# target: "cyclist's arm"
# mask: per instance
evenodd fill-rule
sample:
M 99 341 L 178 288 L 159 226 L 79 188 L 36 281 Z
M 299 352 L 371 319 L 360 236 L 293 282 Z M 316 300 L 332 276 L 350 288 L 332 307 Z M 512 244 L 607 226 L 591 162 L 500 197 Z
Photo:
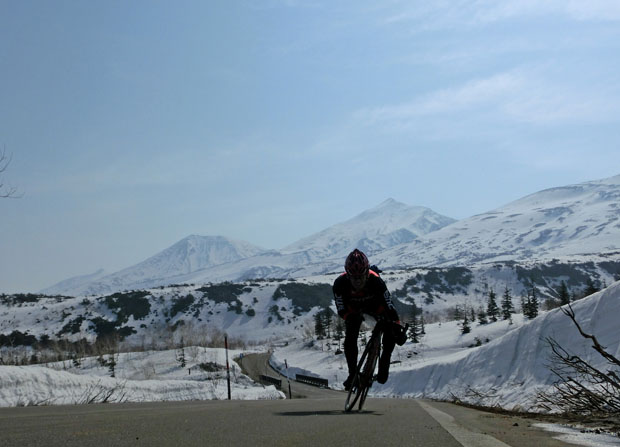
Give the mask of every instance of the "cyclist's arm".
M 392 321 L 400 323 L 400 319 L 394 305 L 393 304 L 390 293 L 384 281 L 382 279 L 380 282 L 380 286 L 379 290 L 386 307 L 387 315 Z
M 340 288 L 337 279 L 332 288 L 335 303 L 338 315 L 345 320 L 351 310 L 347 305 L 344 298 L 344 293 L 341 286 Z

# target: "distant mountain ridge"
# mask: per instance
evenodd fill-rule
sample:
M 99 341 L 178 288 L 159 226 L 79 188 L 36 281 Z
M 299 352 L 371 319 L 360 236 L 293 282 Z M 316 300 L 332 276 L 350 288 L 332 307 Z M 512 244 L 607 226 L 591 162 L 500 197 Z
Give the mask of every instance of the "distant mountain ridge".
M 46 293 L 89 293 L 108 292 L 129 289 L 148 288 L 168 283 L 168 279 L 185 275 L 211 267 L 236 261 L 268 252 L 268 250 L 258 247 L 243 241 L 238 241 L 219 236 L 208 236 L 190 235 L 157 254 L 135 265 L 105 276 L 101 270 L 92 275 L 87 275 L 66 280 L 42 291 Z
M 235 241 L 219 236 L 189 236 L 143 262 L 109 275 L 88 275 L 67 280 L 45 289 L 42 293 L 87 294 L 109 293 L 115 291 L 155 287 L 171 284 L 248 279 L 262 277 L 291 277 L 324 273 L 342 263 L 342 258 L 355 247 L 362 248 L 370 254 L 402 243 L 406 243 L 455 221 L 424 207 L 410 206 L 392 199 L 388 199 L 376 207 L 366 211 L 345 222 L 337 224 L 287 247 L 281 251 L 261 249 L 246 242 Z
M 527 196 L 494 210 L 464 219 L 423 236 L 408 244 L 382 251 L 376 261 L 389 266 L 408 265 L 428 266 L 469 265 L 483 262 L 544 260 L 596 255 L 620 251 L 620 175 L 611 178 L 544 190 Z
M 42 292 L 75 295 L 110 293 L 125 290 L 149 288 L 174 284 L 200 284 L 209 282 L 238 281 L 259 278 L 307 278 L 340 271 L 346 254 L 355 247 L 365 250 L 373 262 L 385 269 L 410 269 L 414 267 L 471 267 L 502 262 L 519 262 L 524 265 L 560 261 L 585 262 L 620 259 L 620 175 L 606 179 L 544 190 L 527 196 L 497 209 L 458 221 L 438 214 L 427 208 L 410 206 L 390 199 L 344 222 L 337 224 L 288 246 L 280 251 L 262 249 L 247 243 L 234 243 L 223 237 L 191 236 L 141 263 L 111 275 L 76 278 L 64 281 Z
M 342 259 L 354 248 L 358 248 L 370 254 L 401 244 L 410 242 L 421 236 L 437 230 L 457 220 L 439 214 L 428 208 L 419 206 L 410 206 L 392 199 L 388 199 L 374 208 L 365 211 L 349 220 L 332 226 L 320 232 L 305 238 L 288 246 L 281 250 L 282 254 L 301 252 L 309 253 L 311 260 L 316 261 L 337 257 Z

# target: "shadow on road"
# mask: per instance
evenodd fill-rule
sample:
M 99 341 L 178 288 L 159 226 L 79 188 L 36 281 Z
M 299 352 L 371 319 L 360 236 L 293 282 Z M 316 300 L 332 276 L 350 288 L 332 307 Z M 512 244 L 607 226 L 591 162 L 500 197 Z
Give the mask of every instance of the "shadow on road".
M 273 413 L 278 416 L 313 416 L 322 415 L 335 416 L 342 415 L 340 416 L 357 415 L 363 415 L 382 416 L 384 413 L 379 413 L 372 411 L 362 411 L 360 412 L 356 411 L 350 412 L 346 412 L 343 410 L 327 410 L 323 411 L 308 411 L 286 412 Z

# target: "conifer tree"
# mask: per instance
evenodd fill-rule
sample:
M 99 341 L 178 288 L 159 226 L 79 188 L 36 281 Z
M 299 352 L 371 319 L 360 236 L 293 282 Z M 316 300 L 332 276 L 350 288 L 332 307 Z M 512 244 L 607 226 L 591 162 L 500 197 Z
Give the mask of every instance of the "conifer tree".
M 329 307 L 325 309 L 324 314 L 324 325 L 326 332 L 326 337 L 331 338 L 332 317 L 332 312 L 330 308 Z
M 180 347 L 178 352 L 177 353 L 177 360 L 181 368 L 185 368 L 186 366 L 186 358 L 184 348 L 184 343 L 183 338 L 181 338 Z
M 108 359 L 107 363 L 109 372 L 111 378 L 115 378 L 115 368 L 117 364 L 114 354 L 111 354 Z
M 531 311 L 532 317 L 530 318 L 535 318 L 538 316 L 539 310 L 539 306 L 540 304 L 538 298 L 538 290 L 535 284 L 532 284 L 531 303 Z
M 479 323 L 483 325 L 488 324 L 487 315 L 487 314 L 481 306 L 478 311 L 478 319 Z
M 584 297 L 586 297 L 590 295 L 599 291 L 600 289 L 598 288 L 590 277 L 588 277 L 585 290 L 584 291 Z
M 343 337 L 344 333 L 344 327 L 343 320 L 339 317 L 336 321 L 334 330 L 335 334 L 334 335 L 339 344 L 339 350 L 340 348 L 340 342 Z
M 419 321 L 418 317 L 414 312 L 410 320 L 408 334 L 407 333 L 409 340 L 413 343 L 419 343 L 419 334 L 420 336 Z
M 510 291 L 506 285 L 506 287 L 503 296 L 501 306 L 502 304 L 502 316 L 504 320 L 512 320 L 512 316 L 511 316 L 514 312 L 514 308 Z
M 563 279 L 560 284 L 559 288 L 557 292 L 559 297 L 560 303 L 560 305 L 565 305 L 570 303 L 570 295 L 566 283 Z
M 470 324 L 468 318 L 467 314 L 465 311 L 461 325 L 461 332 L 462 334 L 466 334 L 470 332 L 471 330 Z
M 413 301 L 413 306 L 410 314 L 409 321 L 410 326 L 407 334 L 409 339 L 414 343 L 419 343 L 419 339 L 421 334 L 421 325 L 418 306 Z
M 525 303 L 524 310 L 524 315 L 529 319 L 535 319 L 538 315 L 539 305 L 537 293 L 537 289 L 534 283 L 532 283 L 530 291 L 528 293 L 527 299 Z
M 321 312 L 317 312 L 314 317 L 315 323 L 315 328 L 314 326 L 316 336 L 318 340 L 322 340 L 325 336 L 326 335 L 323 321 L 323 317 Z
M 488 297 L 487 314 L 489 318 L 492 322 L 497 322 L 499 313 L 500 312 L 496 302 L 496 295 L 493 289 L 490 289 L 489 292 Z

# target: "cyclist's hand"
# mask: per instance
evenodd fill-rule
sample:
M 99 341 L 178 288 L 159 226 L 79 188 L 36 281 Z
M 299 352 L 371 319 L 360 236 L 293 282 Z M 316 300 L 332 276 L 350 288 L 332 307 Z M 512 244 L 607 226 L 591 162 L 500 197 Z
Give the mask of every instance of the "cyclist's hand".
M 404 327 L 399 323 L 401 322 L 395 322 L 398 323 L 394 325 L 393 330 L 396 343 L 400 346 L 404 345 L 407 339 L 406 327 Z

